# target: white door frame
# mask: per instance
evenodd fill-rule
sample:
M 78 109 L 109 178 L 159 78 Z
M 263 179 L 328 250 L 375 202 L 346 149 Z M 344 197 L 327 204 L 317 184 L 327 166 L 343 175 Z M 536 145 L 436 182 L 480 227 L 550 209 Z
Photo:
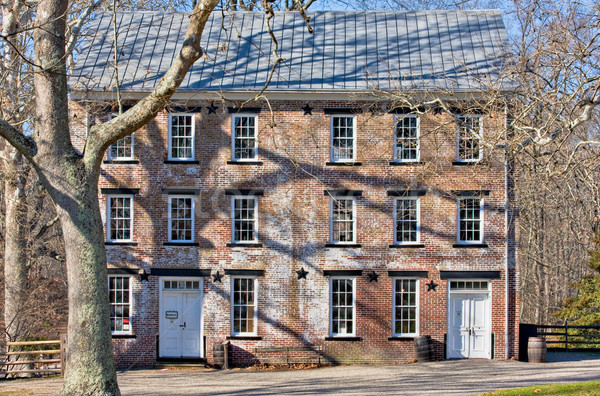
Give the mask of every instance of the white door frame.
M 159 347 L 158 356 L 161 358 L 160 345 L 162 326 L 163 321 L 166 320 L 163 316 L 163 291 L 169 292 L 190 293 L 200 293 L 200 309 L 199 326 L 200 354 L 197 358 L 205 358 L 204 347 L 203 324 L 204 324 L 203 293 L 203 277 L 187 277 L 159 276 L 159 314 L 158 312 L 159 319 Z M 199 290 L 164 290 L 164 280 L 181 281 L 199 281 Z M 182 347 L 182 355 L 183 353 L 183 345 Z
M 491 348 L 493 347 L 491 344 L 491 316 L 492 306 L 491 279 L 447 279 L 447 321 L 446 326 L 447 330 L 446 351 L 446 355 L 450 360 L 457 357 L 450 357 L 451 344 L 450 339 L 450 332 L 449 332 L 451 320 L 451 299 L 452 295 L 468 295 L 472 296 L 479 295 L 487 295 L 486 308 L 487 314 L 485 318 L 485 324 L 486 330 L 485 334 L 486 354 L 485 359 L 491 359 Z M 457 289 L 451 290 L 450 285 L 451 281 L 477 282 L 482 281 L 488 282 L 488 290 L 466 289 Z M 469 336 L 469 344 L 473 343 L 472 342 L 471 336 Z M 471 358 L 468 356 L 464 358 Z

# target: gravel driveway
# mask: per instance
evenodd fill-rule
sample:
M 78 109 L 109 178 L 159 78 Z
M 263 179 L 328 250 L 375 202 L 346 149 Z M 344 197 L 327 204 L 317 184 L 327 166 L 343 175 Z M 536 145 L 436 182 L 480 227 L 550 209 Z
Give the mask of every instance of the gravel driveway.
M 549 364 L 532 364 L 513 361 L 461 360 L 388 366 L 341 366 L 307 370 L 285 371 L 259 371 L 239 370 L 221 371 L 205 369 L 171 370 L 131 370 L 119 374 L 119 382 L 123 395 L 191 395 L 195 394 L 210 395 L 280 395 L 287 394 L 302 395 L 325 394 L 366 395 L 405 395 L 424 394 L 469 395 L 504 388 L 520 387 L 546 383 L 600 380 L 600 354 L 574 353 L 549 353 Z M 0 391 L 34 392 L 34 394 L 56 394 L 60 387 L 61 379 L 38 379 L 34 380 L 0 382 Z

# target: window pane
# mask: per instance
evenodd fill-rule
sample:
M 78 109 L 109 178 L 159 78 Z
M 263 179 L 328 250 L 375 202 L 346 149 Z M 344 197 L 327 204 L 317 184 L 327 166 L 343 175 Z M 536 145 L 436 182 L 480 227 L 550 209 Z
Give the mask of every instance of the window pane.
M 170 152 L 171 159 L 189 160 L 193 158 L 193 115 L 176 115 L 170 117 L 171 127 Z
M 354 160 L 354 153 L 353 149 L 354 145 L 354 117 L 346 117 L 334 116 L 332 119 L 332 161 Z
M 395 312 L 394 317 L 394 330 L 396 335 L 416 334 L 417 308 L 417 279 L 395 279 L 395 285 L 394 308 Z
M 129 332 L 131 324 L 130 285 L 130 278 L 122 276 L 111 276 L 109 279 L 109 296 L 111 331 L 114 332 Z
M 233 288 L 232 292 L 233 298 L 233 311 L 234 311 L 232 328 L 234 333 L 256 333 L 255 319 L 256 307 L 254 288 L 255 278 L 234 278 L 233 283 Z
M 235 116 L 233 119 L 234 126 L 233 130 L 234 148 L 234 160 L 243 160 L 256 159 L 257 155 L 257 134 L 255 124 L 255 116 Z
M 472 161 L 479 160 L 480 156 L 481 123 L 481 118 L 477 116 L 462 116 L 457 118 L 458 126 L 458 159 L 463 160 Z
M 256 241 L 256 214 L 255 216 L 256 208 L 256 200 L 253 198 L 237 198 L 233 199 L 233 236 L 234 242 L 251 242 Z
M 401 161 L 413 161 L 418 159 L 419 139 L 417 116 L 405 116 L 398 119 L 396 123 L 395 132 L 395 159 Z
M 353 312 L 354 314 L 353 287 L 353 279 L 332 279 L 331 282 L 332 295 L 331 306 L 331 331 L 333 335 L 349 334 L 353 334 L 354 323 Z

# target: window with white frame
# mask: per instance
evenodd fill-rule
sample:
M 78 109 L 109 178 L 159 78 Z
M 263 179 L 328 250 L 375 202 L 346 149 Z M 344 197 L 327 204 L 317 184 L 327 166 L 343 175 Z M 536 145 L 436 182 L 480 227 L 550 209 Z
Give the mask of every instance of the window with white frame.
M 481 156 L 482 121 L 481 116 L 459 116 L 457 119 L 457 161 L 462 162 L 474 162 L 480 160 Z
M 411 197 L 409 198 L 399 198 L 395 200 L 395 236 L 394 243 L 399 244 L 415 244 L 419 242 L 420 236 L 420 228 L 419 197 Z
M 330 242 L 333 244 L 355 243 L 356 237 L 355 197 L 344 197 L 332 196 L 330 199 Z
M 234 196 L 232 199 L 232 241 L 235 243 L 251 243 L 257 241 L 257 198 L 252 196 Z
M 258 155 L 257 140 L 257 115 L 234 115 L 232 118 L 232 161 L 241 161 L 256 160 Z
M 194 196 L 169 196 L 169 242 L 193 242 L 194 236 Z
M 131 276 L 108 276 L 108 282 L 110 313 L 111 332 L 114 334 L 128 334 L 132 332 L 131 321 Z
M 107 197 L 107 240 L 114 242 L 127 242 L 132 240 L 133 210 L 133 195 L 111 195 Z
M 194 137 L 195 133 L 194 116 L 191 114 L 169 114 L 169 160 L 180 161 L 189 161 L 194 159 Z
M 394 280 L 394 321 L 393 326 L 394 332 L 394 336 L 398 337 L 405 336 L 414 336 L 418 335 L 418 279 L 412 279 L 398 278 Z
M 231 331 L 232 335 L 256 335 L 257 330 L 257 300 L 256 296 L 257 286 L 257 279 L 253 277 L 232 277 L 231 304 L 232 304 L 231 315 Z
M 117 141 L 109 146 L 108 153 L 108 160 L 113 161 L 119 161 L 134 160 L 134 133 Z M 112 114 L 109 116 L 109 120 L 118 115 L 119 114 Z
M 467 197 L 458 199 L 458 242 L 467 244 L 472 243 L 481 243 L 483 240 L 483 199 L 476 197 Z
M 396 118 L 395 132 L 395 136 L 394 159 L 399 162 L 415 162 L 419 161 L 419 118 L 414 115 L 404 115 Z
M 330 279 L 330 291 L 331 295 L 330 302 L 330 332 L 332 337 L 339 336 L 355 336 L 355 278 L 340 278 L 336 277 Z
M 350 162 L 355 160 L 355 147 L 356 143 L 355 138 L 355 116 L 331 116 L 331 162 Z

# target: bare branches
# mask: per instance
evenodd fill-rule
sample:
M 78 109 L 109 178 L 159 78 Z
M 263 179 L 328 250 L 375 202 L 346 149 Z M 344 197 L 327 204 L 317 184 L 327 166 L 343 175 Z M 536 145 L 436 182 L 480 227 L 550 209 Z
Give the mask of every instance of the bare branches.
M 0 136 L 5 139 L 28 159 L 32 159 L 35 155 L 37 151 L 35 142 L 32 138 L 25 136 L 18 130 L 4 120 L 0 119 Z
M 73 52 L 77 43 L 82 28 L 84 24 L 88 19 L 92 12 L 99 8 L 103 4 L 105 0 L 93 0 L 92 2 L 77 19 L 69 24 L 70 35 L 66 45 L 65 51 L 67 55 L 67 69 L 71 70 L 73 66 Z

